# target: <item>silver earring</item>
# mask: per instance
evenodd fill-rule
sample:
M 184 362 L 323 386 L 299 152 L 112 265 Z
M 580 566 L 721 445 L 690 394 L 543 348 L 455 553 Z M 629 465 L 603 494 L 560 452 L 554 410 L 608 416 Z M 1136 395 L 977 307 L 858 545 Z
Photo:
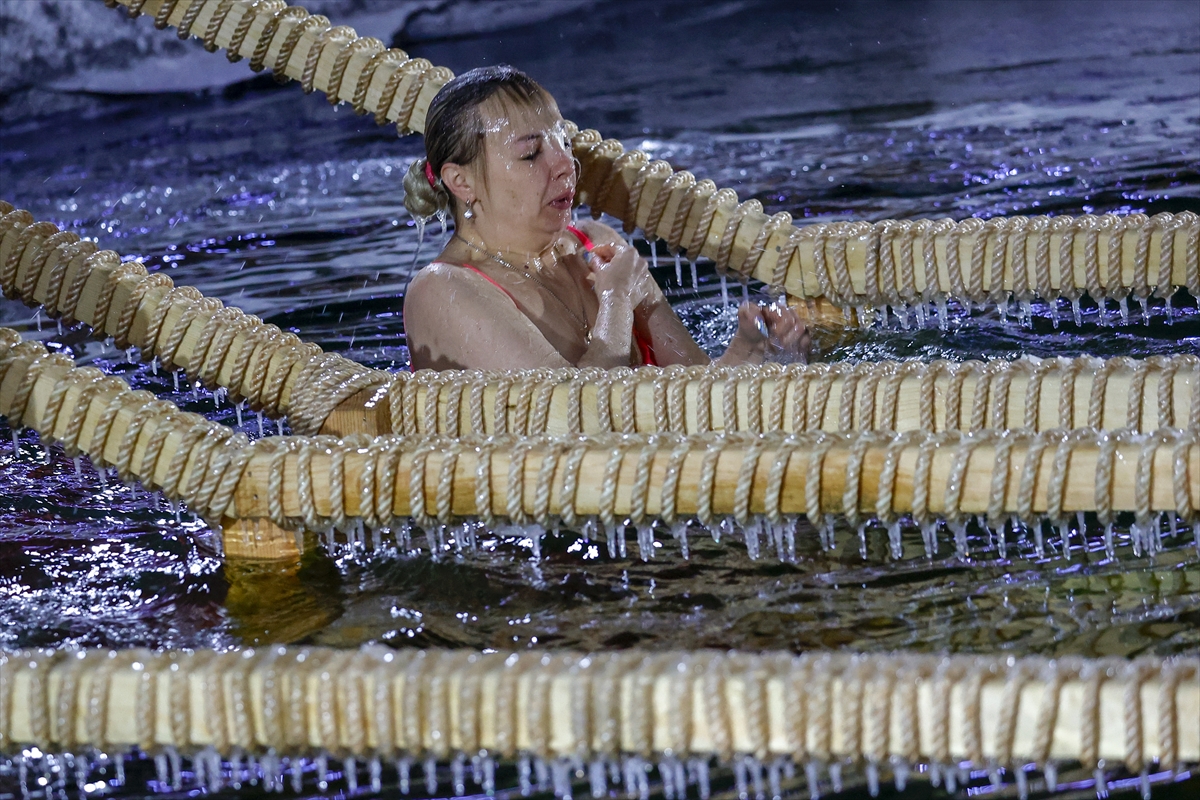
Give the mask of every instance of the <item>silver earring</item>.
M 473 210 L 473 202 L 467 204 L 463 214 L 464 218 L 469 220 L 475 218 L 475 213 Z

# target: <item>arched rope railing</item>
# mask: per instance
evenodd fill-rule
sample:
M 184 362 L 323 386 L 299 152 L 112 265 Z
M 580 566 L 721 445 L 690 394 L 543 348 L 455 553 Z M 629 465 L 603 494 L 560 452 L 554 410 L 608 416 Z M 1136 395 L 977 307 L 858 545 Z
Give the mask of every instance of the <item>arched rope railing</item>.
M 438 540 L 451 535 L 459 546 L 472 539 L 476 523 L 524 525 L 535 541 L 554 528 L 592 525 L 607 538 L 612 555 L 625 555 L 625 525 L 636 527 L 640 556 L 652 557 L 655 520 L 668 524 L 686 551 L 687 522 L 693 517 L 719 537 L 723 519 L 736 523 L 752 556 L 773 547 L 781 558 L 794 557 L 796 520 L 803 515 L 820 533 L 822 546 L 833 547 L 833 515 L 841 516 L 865 538 L 868 527 L 878 527 L 899 548 L 900 516 L 910 516 L 923 530 L 927 551 L 934 554 L 943 521 L 960 553 L 966 554 L 968 520 L 995 528 L 1003 551 L 1006 525 L 1027 525 L 1042 554 L 1042 520 L 1047 517 L 1067 535 L 1067 519 L 1081 512 L 1095 512 L 1106 531 L 1106 546 L 1111 553 L 1114 514 L 1134 511 L 1133 544 L 1137 552 L 1161 547 L 1160 514 L 1194 524 L 1200 504 L 1200 431 L 1163 428 L 1145 434 L 1089 428 L 963 432 L 743 433 L 461 437 L 409 436 L 333 438 L 271 437 L 251 444 L 216 423 L 179 419 L 176 408 L 91 369 L 77 369 L 7 330 L 0 341 L 0 413 L 99 461 L 187 500 L 217 524 L 247 520 L 268 542 L 248 541 L 245 527 L 226 539 L 226 550 L 269 557 L 275 539 L 283 557 L 296 553 L 291 529 L 342 531 L 395 527 L 409 517 Z
M 1147 793 L 1152 769 L 1175 773 L 1200 760 L 1200 660 L 1194 657 L 1117 659 L 957 656 L 619 651 L 600 653 L 541 651 L 483 654 L 465 650 L 337 650 L 272 646 L 260 650 L 0 652 L 0 751 L 35 747 L 40 753 L 100 751 L 117 760 L 134 747 L 157 760 L 162 784 L 184 789 L 181 757 L 190 759 L 191 782 L 213 790 L 254 777 L 268 790 L 326 788 L 331 760 L 353 793 L 360 779 L 379 792 L 387 784 L 407 792 L 420 764 L 428 793 L 467 793 L 466 766 L 484 794 L 496 791 L 496 761 L 518 761 L 521 789 L 529 792 L 534 763 L 540 789 L 562 796 L 609 797 L 610 783 L 646 800 L 650 779 L 661 779 L 666 796 L 709 798 L 709 766 L 734 766 L 738 793 L 775 796 L 806 788 L 812 797 L 863 777 L 872 795 L 883 777 L 903 788 L 910 777 L 954 788 L 974 769 L 987 770 L 996 785 L 1009 781 L 1020 792 L 1055 790 L 1059 764 L 1075 762 L 1095 776 L 1102 793 L 1116 768 L 1140 776 Z
M 188 287 L 175 287 L 171 279 L 92 244 L 0 201 L 0 285 L 7 295 L 45 308 L 50 315 L 85 322 L 123 347 L 137 347 L 144 358 L 156 358 L 273 415 L 287 414 L 296 433 L 511 433 L 764 431 L 936 430 L 1023 427 L 1038 430 L 1084 426 L 1102 428 L 1200 427 L 1200 360 L 1190 356 L 1131 359 L 1020 360 L 1013 362 L 895 362 L 778 367 L 611 370 L 551 370 L 504 373 L 385 373 L 332 354 Z M 430 415 L 431 401 L 438 407 L 436 425 Z
M 947 298 L 966 303 L 1027 304 L 1035 298 L 1065 298 L 1076 304 L 1085 293 L 1098 302 L 1117 300 L 1126 315 L 1129 298 L 1138 301 L 1146 314 L 1151 297 L 1168 303 L 1179 286 L 1200 298 L 1200 219 L 1193 213 L 1118 216 L 1038 217 L 964 221 L 936 220 L 825 223 L 796 228 L 786 212 L 767 218 L 758 200 L 739 201 L 734 191 L 671 169 L 669 164 L 587 130 L 574 133 L 572 147 L 582 166 L 577 200 L 621 219 L 629 232 L 640 227 L 648 238 L 665 240 L 672 250 L 685 249 L 690 258 L 712 258 L 718 270 L 755 278 L 797 300 L 823 298 L 845 309 L 857 309 L 860 323 L 889 308 L 907 324 L 911 308 L 920 320 L 927 313 L 944 315 Z M 396 122 L 399 133 L 421 132 L 428 103 L 453 73 L 352 31 L 277 0 L 106 0 L 127 7 L 132 14 L 152 14 L 158 27 L 175 26 L 182 38 L 199 37 L 208 49 L 226 48 L 232 61 L 245 56 L 256 71 L 269 66 L 280 80 L 300 80 L 305 91 L 322 90 L 335 102 L 350 102 L 357 113 L 374 113 L 377 123 Z
M 160 272 L 149 274 L 140 262 L 127 260 L 49 222 L 36 222 L 30 213 L 0 199 L 0 287 L 5 295 L 45 309 L 50 316 L 88 324 L 95 335 L 111 337 L 119 348 L 137 347 L 144 359 L 158 359 L 164 366 L 183 368 L 191 378 L 227 390 L 232 399 L 242 399 L 270 416 L 292 415 L 298 431 L 316 433 L 332 409 L 364 387 L 381 385 L 392 379 L 389 373 L 369 369 L 341 356 L 325 353 L 319 348 L 216 299 L 205 297 L 193 287 L 176 287 L 170 277 Z

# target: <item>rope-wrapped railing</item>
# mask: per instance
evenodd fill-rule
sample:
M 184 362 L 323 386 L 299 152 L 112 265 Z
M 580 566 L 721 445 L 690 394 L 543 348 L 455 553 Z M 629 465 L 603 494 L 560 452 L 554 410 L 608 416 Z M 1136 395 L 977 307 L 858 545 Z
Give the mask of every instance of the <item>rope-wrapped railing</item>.
M 343 357 L 324 353 L 320 348 L 189 287 L 176 287 L 170 277 L 160 272 L 149 273 L 139 261 L 125 260 L 112 250 L 98 250 L 95 244 L 48 222 L 36 222 L 30 213 L 0 200 L 0 285 L 6 296 L 43 307 L 50 316 L 88 324 L 96 335 L 111 337 L 119 348 L 137 347 L 144 359 L 156 359 L 167 367 L 181 367 L 190 377 L 227 390 L 233 399 L 244 398 L 252 407 L 272 416 L 293 415 L 298 420 L 315 421 L 311 431 L 298 423 L 295 430 L 314 434 L 331 409 L 363 388 L 388 382 L 389 373 L 372 370 Z
M 117 760 L 134 748 L 157 759 L 161 783 L 183 789 L 185 765 L 190 783 L 215 790 L 248 774 L 269 789 L 303 791 L 306 781 L 324 789 L 331 760 L 353 792 L 359 779 L 379 792 L 387 784 L 407 792 L 422 770 L 426 791 L 465 794 L 468 773 L 485 794 L 496 790 L 496 763 L 517 761 L 521 789 L 528 792 L 535 772 L 539 788 L 557 796 L 608 797 L 613 783 L 631 797 L 647 797 L 652 779 L 674 798 L 710 796 L 710 767 L 733 766 L 739 794 L 807 790 L 813 798 L 847 780 L 864 781 L 873 795 L 888 777 L 901 789 L 910 777 L 954 787 L 969 781 L 968 769 L 987 770 L 994 782 L 1015 785 L 1019 791 L 1056 789 L 1058 767 L 1077 764 L 1097 779 L 1100 792 L 1118 768 L 1140 777 L 1148 792 L 1151 770 L 1177 773 L 1200 760 L 1200 660 L 1195 657 L 1112 659 L 886 654 L 875 655 L 649 651 L 480 653 L 466 650 L 393 650 L 376 646 L 355 650 L 271 647 L 224 651 L 0 651 L 0 753 L 102 752 Z
M 1026 524 L 1040 543 L 1043 517 L 1065 528 L 1068 516 L 1095 511 L 1112 550 L 1112 526 L 1119 511 L 1134 512 L 1133 543 L 1137 552 L 1161 547 L 1160 514 L 1194 525 L 1200 501 L 1200 431 L 1164 428 L 1148 433 L 1095 430 L 936 432 L 634 434 L 464 437 L 409 436 L 333 438 L 272 437 L 252 443 L 224 426 L 187 414 L 94 369 L 71 367 L 68 359 L 6 330 L 0 340 L 0 413 L 98 461 L 183 499 L 216 522 L 269 520 L 276 528 L 252 528 L 294 554 L 293 529 L 317 531 L 393 527 L 408 518 L 440 537 L 460 522 L 468 539 L 475 523 L 528 525 L 535 538 L 555 528 L 593 525 L 608 538 L 613 555 L 624 553 L 625 524 L 636 526 L 641 557 L 652 556 L 655 520 L 667 523 L 686 550 L 687 523 L 694 518 L 718 535 L 724 518 L 738 524 L 752 556 L 758 555 L 760 535 L 781 555 L 794 553 L 795 520 L 803 516 L 820 531 L 823 546 L 833 546 L 834 514 L 865 533 L 874 524 L 886 532 L 895 552 L 903 515 L 922 527 L 928 551 L 936 553 L 939 522 L 950 528 L 958 551 L 966 552 L 966 522 L 975 517 L 998 530 L 1003 549 L 1006 524 Z M 242 528 L 243 541 L 227 535 L 225 549 L 248 554 L 259 552 Z
M 928 313 L 945 315 L 948 298 L 962 303 L 1027 304 L 1032 300 L 1066 298 L 1076 305 L 1084 294 L 1101 303 L 1112 299 L 1127 313 L 1131 298 L 1147 313 L 1151 298 L 1168 303 L 1179 286 L 1200 298 L 1200 219 L 1193 213 L 1146 215 L 977 219 L 825 223 L 796 228 L 787 212 L 766 217 L 758 200 L 739 202 L 735 192 L 696 177 L 590 130 L 574 131 L 571 145 L 582 166 L 577 199 L 621 219 L 628 230 L 640 228 L 648 238 L 664 239 L 670 249 L 713 260 L 717 270 L 757 279 L 797 300 L 824 298 L 845 309 L 857 309 L 860 322 L 870 321 L 866 309 L 895 313 L 907 326 L 911 308 L 918 322 Z M 333 103 L 350 102 L 357 113 L 374 113 L 377 123 L 396 122 L 399 133 L 422 131 L 428 103 L 453 73 L 381 43 L 279 0 L 107 0 L 127 7 L 131 14 L 152 14 L 158 27 L 175 26 L 181 38 L 199 37 L 208 49 L 226 48 L 231 59 L 248 58 L 254 70 L 270 66 L 279 80 L 299 79 L 305 91 L 324 90 Z
M 495 372 L 424 371 L 394 375 L 389 386 L 373 386 L 339 405 L 326 419 L 305 424 L 339 436 L 356 433 L 448 434 L 685 433 L 716 431 L 852 432 L 856 430 L 929 431 L 1025 428 L 1036 430 L 1083 427 L 1148 431 L 1163 427 L 1200 429 L 1200 357 L 1183 355 L 1134 360 L 1129 358 L 1019 359 L 1012 361 L 863 362 L 784 366 L 773 364 L 728 368 L 714 366 L 602 370 L 574 369 Z

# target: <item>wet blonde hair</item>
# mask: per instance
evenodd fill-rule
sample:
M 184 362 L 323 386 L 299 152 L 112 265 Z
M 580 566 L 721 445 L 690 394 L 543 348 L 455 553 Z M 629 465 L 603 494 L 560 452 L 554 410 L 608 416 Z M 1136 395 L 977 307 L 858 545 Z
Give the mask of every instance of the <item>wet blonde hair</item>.
M 415 160 L 404 175 L 404 206 L 417 219 L 426 219 L 440 213 L 452 215 L 456 209 L 455 199 L 440 180 L 440 170 L 447 162 L 465 166 L 475 162 L 483 151 L 486 132 L 481 106 L 494 97 L 525 107 L 538 108 L 553 107 L 553 99 L 539 84 L 522 71 L 507 65 L 500 65 L 474 69 L 458 76 L 441 88 L 433 100 L 426 117 L 425 135 L 426 156 Z M 425 171 L 427 163 L 435 179 L 432 186 Z

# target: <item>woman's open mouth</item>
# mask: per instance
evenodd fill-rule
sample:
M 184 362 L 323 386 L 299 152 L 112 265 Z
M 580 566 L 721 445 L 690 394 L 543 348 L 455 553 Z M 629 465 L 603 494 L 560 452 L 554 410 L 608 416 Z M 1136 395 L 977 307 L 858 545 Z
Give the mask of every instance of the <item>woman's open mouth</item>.
M 548 203 L 557 210 L 571 210 L 574 197 L 574 190 L 568 190 Z

